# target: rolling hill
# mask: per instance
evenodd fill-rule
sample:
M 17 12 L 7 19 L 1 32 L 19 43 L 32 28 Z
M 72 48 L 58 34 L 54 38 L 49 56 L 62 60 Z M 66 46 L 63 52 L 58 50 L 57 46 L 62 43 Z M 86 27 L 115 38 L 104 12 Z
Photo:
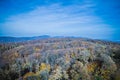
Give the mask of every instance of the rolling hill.
M 0 76 L 1 80 L 50 80 L 119 80 L 120 78 L 120 44 L 113 42 L 98 40 L 82 38 L 67 37 L 63 37 L 56 38 L 58 37 L 41 36 L 43 37 L 23 38 L 25 39 L 21 38 L 19 40 L 15 38 L 3 38 L 1 39 L 5 42 L 0 43 Z M 6 43 L 6 42 L 10 42 L 11 43 Z

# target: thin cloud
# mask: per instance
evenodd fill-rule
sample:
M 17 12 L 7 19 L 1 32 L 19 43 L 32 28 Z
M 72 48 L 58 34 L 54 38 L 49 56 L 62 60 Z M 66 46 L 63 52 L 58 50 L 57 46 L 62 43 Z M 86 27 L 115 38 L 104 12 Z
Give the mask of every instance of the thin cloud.
M 16 32 L 16 35 L 19 35 L 21 32 L 25 34 L 25 36 L 31 36 L 43 34 L 49 34 L 54 36 L 57 35 L 75 36 L 82 36 L 86 37 L 97 36 L 95 37 L 99 36 L 101 38 L 103 35 L 104 32 L 107 37 L 109 37 L 111 34 L 112 28 L 110 28 L 110 25 L 105 24 L 103 20 L 99 17 L 95 15 L 94 16 L 94 12 L 93 8 L 95 7 L 95 4 L 91 4 L 86 3 L 88 4 L 77 5 L 73 5 L 63 6 L 59 4 L 55 4 L 44 6 L 39 6 L 33 10 L 26 13 L 24 13 L 16 15 L 9 17 L 4 25 L 8 30 L 9 28 L 10 34 L 12 31 Z

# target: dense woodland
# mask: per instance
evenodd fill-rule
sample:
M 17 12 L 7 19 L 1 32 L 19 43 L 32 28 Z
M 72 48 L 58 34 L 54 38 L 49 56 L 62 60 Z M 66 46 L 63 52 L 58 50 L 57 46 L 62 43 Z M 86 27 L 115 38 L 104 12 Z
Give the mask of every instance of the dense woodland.
M 120 44 L 106 41 L 88 39 L 80 38 L 49 38 L 47 39 L 35 40 L 20 42 L 4 43 L 0 43 L 0 80 L 120 80 Z

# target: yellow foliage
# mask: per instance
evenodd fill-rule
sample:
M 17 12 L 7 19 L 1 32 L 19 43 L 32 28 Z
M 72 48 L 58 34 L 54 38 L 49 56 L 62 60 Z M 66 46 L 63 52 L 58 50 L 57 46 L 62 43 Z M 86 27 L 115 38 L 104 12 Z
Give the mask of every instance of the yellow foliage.
M 35 47 L 35 51 L 38 52 L 40 51 L 40 48 Z
M 101 77 L 106 80 L 109 80 L 110 76 L 110 72 L 111 73 L 109 70 L 105 70 L 101 69 L 100 71 L 102 75 Z
M 72 52 L 71 57 L 74 58 L 75 56 L 74 52 L 73 54 Z
M 100 65 L 96 62 L 92 62 L 94 63 L 91 63 L 87 65 L 87 69 L 89 73 L 93 73 L 94 71 L 95 75 L 95 76 L 99 76 L 99 74 L 103 75 L 100 77 L 105 80 L 109 80 L 111 72 L 109 69 L 99 69 L 98 65 Z M 96 67 L 98 70 L 95 72 Z
M 49 64 L 41 63 L 40 68 L 40 70 L 45 70 L 46 68 L 49 72 L 50 70 L 50 65 Z
M 35 76 L 35 73 L 31 72 L 26 73 L 23 77 L 23 80 L 26 80 L 26 78 L 31 76 Z
M 120 80 L 120 71 L 118 71 L 115 76 L 115 80 Z
M 87 65 L 87 69 L 89 73 L 94 72 L 95 68 L 97 67 L 97 63 L 93 62 L 95 63 L 91 63 Z

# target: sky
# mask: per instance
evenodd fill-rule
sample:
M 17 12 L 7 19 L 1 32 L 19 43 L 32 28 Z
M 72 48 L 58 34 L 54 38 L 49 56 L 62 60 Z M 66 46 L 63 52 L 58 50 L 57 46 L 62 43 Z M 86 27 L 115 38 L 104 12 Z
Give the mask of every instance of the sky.
M 95 39 L 113 40 L 115 41 L 120 40 L 120 1 L 118 0 L 0 0 L 0 36 L 5 36 L 24 37 L 28 36 L 27 37 L 44 35 L 57 36 L 70 36 L 83 37 Z

